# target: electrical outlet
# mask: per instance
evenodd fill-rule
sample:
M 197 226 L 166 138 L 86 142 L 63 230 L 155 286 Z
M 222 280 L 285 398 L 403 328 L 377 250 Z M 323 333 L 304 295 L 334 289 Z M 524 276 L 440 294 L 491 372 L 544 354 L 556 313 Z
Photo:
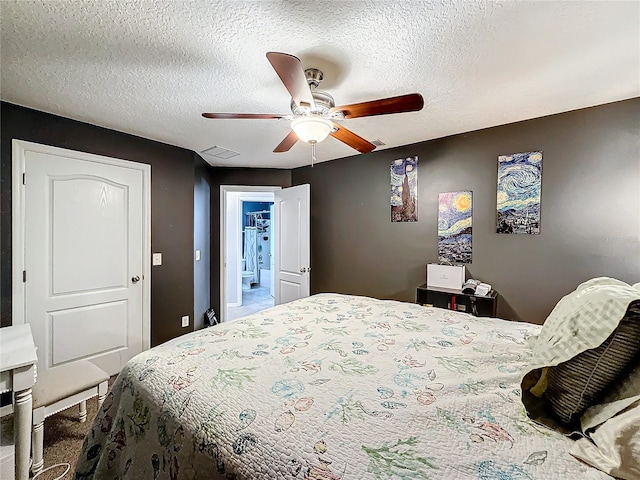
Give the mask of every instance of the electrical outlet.
M 152 264 L 153 266 L 157 266 L 162 265 L 162 253 L 153 253 L 152 258 Z
M 188 327 L 189 325 L 189 316 L 183 316 L 182 319 L 182 327 Z
M 198 248 L 195 252 L 195 261 L 200 261 L 201 257 L 201 252 Z

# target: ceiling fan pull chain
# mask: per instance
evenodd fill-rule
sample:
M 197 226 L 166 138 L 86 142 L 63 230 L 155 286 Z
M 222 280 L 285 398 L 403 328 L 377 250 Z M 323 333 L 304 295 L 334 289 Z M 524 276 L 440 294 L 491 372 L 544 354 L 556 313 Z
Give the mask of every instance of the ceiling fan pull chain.
M 314 163 L 316 160 L 316 146 L 317 142 L 313 141 L 309 143 L 311 143 L 312 150 L 311 155 L 311 165 L 313 168 Z

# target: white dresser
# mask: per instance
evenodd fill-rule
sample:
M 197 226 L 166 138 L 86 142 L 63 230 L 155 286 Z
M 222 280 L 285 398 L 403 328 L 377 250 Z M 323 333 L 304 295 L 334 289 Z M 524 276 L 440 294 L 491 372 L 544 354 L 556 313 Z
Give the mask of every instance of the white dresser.
M 29 480 L 29 468 L 31 437 L 32 413 L 32 388 L 35 382 L 35 368 L 37 361 L 36 351 L 29 323 L 0 328 L 0 392 L 14 391 L 14 404 L 13 423 L 15 452 L 13 456 L 15 461 L 15 480 Z M 13 449 L 10 445 L 5 445 L 3 440 L 1 454 L 10 459 Z M 0 458 L 4 480 L 4 469 L 8 460 Z

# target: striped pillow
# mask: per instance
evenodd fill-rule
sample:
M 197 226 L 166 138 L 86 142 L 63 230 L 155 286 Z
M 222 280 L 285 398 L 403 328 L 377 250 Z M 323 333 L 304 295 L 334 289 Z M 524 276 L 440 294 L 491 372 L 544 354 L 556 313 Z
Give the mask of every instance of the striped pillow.
M 552 409 L 559 419 L 568 424 L 576 422 L 587 408 L 597 403 L 611 385 L 633 364 L 640 353 L 640 303 L 634 302 L 629 307 L 624 317 L 613 332 L 599 347 L 584 351 L 571 359 L 548 369 L 548 386 L 544 394 Z

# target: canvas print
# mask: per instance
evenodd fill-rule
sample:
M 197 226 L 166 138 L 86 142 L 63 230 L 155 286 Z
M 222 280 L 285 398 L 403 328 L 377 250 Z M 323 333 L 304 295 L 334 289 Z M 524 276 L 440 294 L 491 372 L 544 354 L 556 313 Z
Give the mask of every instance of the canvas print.
M 540 222 L 540 205 L 542 162 L 542 152 L 526 152 L 498 157 L 497 214 L 497 233 L 510 234 L 539 234 Z
M 472 191 L 466 191 L 439 193 L 438 232 L 438 253 L 439 261 L 454 264 L 472 264 Z
M 391 222 L 416 222 L 418 218 L 417 189 L 417 176 L 418 156 L 394 160 L 391 165 L 391 195 L 390 199 L 391 209 Z

